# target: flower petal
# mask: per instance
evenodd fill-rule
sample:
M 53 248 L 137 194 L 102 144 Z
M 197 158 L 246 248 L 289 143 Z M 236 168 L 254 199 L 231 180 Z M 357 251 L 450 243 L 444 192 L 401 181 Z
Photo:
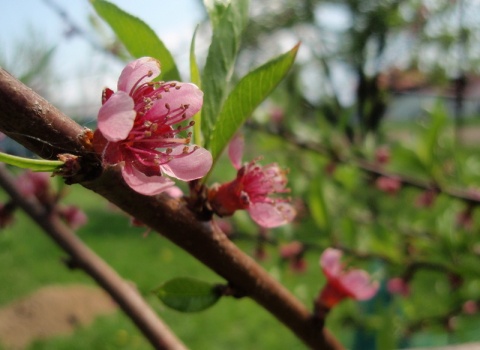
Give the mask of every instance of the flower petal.
M 175 158 L 166 164 L 161 165 L 162 172 L 169 176 L 185 181 L 189 181 L 200 178 L 206 175 L 211 168 L 213 160 L 210 152 L 203 148 L 199 148 L 187 155 Z M 170 155 L 174 157 L 182 154 L 182 147 L 178 147 L 173 149 L 172 153 Z
M 134 108 L 134 101 L 128 94 L 122 91 L 119 91 L 111 96 L 100 109 L 98 115 L 98 128 L 106 139 L 109 141 L 114 142 L 126 139 L 133 126 L 136 115 Z
M 244 143 L 245 141 L 243 135 L 239 134 L 236 134 L 232 139 L 229 144 L 228 149 L 228 155 L 231 161 L 234 168 L 238 170 L 242 165 L 242 160 L 244 147 Z
M 177 186 L 173 186 L 168 188 L 164 191 L 171 197 L 174 198 L 180 198 L 184 195 L 182 190 Z
M 122 175 L 125 181 L 132 189 L 141 194 L 150 196 L 158 194 L 166 190 L 175 184 L 173 181 L 163 176 L 147 176 L 131 166 L 123 166 L 122 169 Z
M 360 270 L 351 270 L 344 275 L 340 277 L 340 281 L 347 291 L 348 290 L 355 299 L 360 300 L 367 300 L 373 297 L 376 293 L 379 287 L 378 281 L 372 282 L 370 276 L 366 271 Z
M 123 70 L 119 78 L 117 88 L 119 91 L 123 91 L 130 94 L 135 87 L 147 82 L 149 82 L 155 78 L 160 74 L 160 62 L 153 58 L 149 57 L 142 57 L 128 64 Z
M 290 214 L 295 212 L 289 204 L 283 203 L 275 205 L 268 203 L 254 203 L 248 210 L 249 213 L 252 219 L 259 225 L 266 228 L 272 228 L 280 226 L 289 223 L 293 218 L 295 216 Z
M 167 86 L 167 91 L 162 93 L 162 98 L 157 100 L 149 111 L 145 114 L 145 118 L 152 121 L 158 121 L 158 116 L 164 117 L 168 115 L 169 119 L 164 121 L 166 125 L 171 125 L 192 117 L 202 108 L 203 102 L 203 92 L 194 84 L 171 81 L 164 84 L 164 86 Z M 170 88 L 171 84 L 175 86 L 175 88 Z M 188 106 L 186 109 L 183 107 Z
M 323 253 L 320 259 L 320 265 L 324 273 L 328 279 L 337 278 L 341 273 L 342 266 L 340 261 L 343 253 L 339 250 L 332 248 L 327 248 Z

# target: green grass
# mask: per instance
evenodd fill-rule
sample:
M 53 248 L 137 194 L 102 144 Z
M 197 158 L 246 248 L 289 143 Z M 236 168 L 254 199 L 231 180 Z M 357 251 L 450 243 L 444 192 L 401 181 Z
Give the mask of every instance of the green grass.
M 222 300 L 214 307 L 201 313 L 184 314 L 165 308 L 151 293 L 152 289 L 170 278 L 181 276 L 190 276 L 213 282 L 224 282 L 219 277 L 168 241 L 154 232 L 144 238 L 144 228 L 131 227 L 128 217 L 108 207 L 106 202 L 79 187 L 73 187 L 66 201 L 75 203 L 85 210 L 89 217 L 89 224 L 80 230 L 77 234 L 99 255 L 118 271 L 125 279 L 133 282 L 161 317 L 188 346 L 194 349 L 273 349 L 277 348 L 304 349 L 303 344 L 269 314 L 247 298 L 239 300 L 228 298 Z M 16 213 L 16 224 L 0 232 L 0 306 L 28 294 L 45 285 L 77 283 L 94 284 L 92 280 L 80 270 L 69 270 L 62 262 L 66 256 L 31 220 L 21 213 Z M 120 311 L 112 316 L 102 316 L 94 324 L 78 330 L 72 335 L 35 343 L 29 349 L 150 349 L 149 345 L 125 316 Z M 320 272 L 314 262 L 310 273 L 297 278 L 291 273 L 284 273 L 283 280 L 311 301 L 313 290 L 305 292 L 305 285 L 310 285 L 317 290 L 320 286 Z M 280 270 L 275 267 L 276 253 L 271 251 L 272 258 L 265 267 L 279 275 Z M 251 248 L 247 243 L 244 248 L 247 252 Z

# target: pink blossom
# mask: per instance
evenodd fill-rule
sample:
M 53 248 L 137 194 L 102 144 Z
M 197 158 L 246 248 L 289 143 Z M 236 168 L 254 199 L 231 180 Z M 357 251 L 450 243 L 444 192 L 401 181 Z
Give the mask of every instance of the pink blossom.
M 387 287 L 388 291 L 392 294 L 396 294 L 405 297 L 409 296 L 410 292 L 410 288 L 408 284 L 404 279 L 399 277 L 394 277 L 396 278 L 391 278 L 387 283 Z
M 375 154 L 375 158 L 376 162 L 383 165 L 383 164 L 387 164 L 390 160 L 391 156 L 389 148 L 385 146 L 383 146 L 376 149 Z
M 45 204 L 50 203 L 51 199 L 50 186 L 50 175 L 45 172 L 34 172 L 27 170 L 18 176 L 15 181 L 17 187 L 21 194 L 25 197 L 34 197 L 38 199 L 41 203 Z
M 329 248 L 325 250 L 320 259 L 320 266 L 327 279 L 327 283 L 316 302 L 327 308 L 331 308 L 339 302 L 346 298 L 352 298 L 358 300 L 367 300 L 373 297 L 376 293 L 379 287 L 378 281 L 372 282 L 368 273 L 364 270 L 354 269 L 347 270 L 341 263 L 342 251 L 335 249 Z
M 255 160 L 242 166 L 240 160 L 243 152 L 243 142 L 235 137 L 229 148 L 229 155 L 234 166 L 238 170 L 236 178 L 232 181 L 212 188 L 209 192 L 209 200 L 213 210 L 218 216 L 228 216 L 233 214 L 237 210 L 243 209 L 248 211 L 252 219 L 259 225 L 266 228 L 273 228 L 291 222 L 294 218 L 296 213 L 293 207 L 287 199 L 271 196 L 276 194 L 287 193 L 290 191 L 286 187 L 287 182 L 286 171 L 282 170 L 278 165 L 274 163 L 264 166 L 259 166 Z
M 304 272 L 307 268 L 307 263 L 305 259 L 304 260 L 305 247 L 303 243 L 299 241 L 293 241 L 291 242 L 280 246 L 280 257 L 283 259 L 288 261 L 291 269 L 296 272 Z
M 152 80 L 160 74 L 160 63 L 153 58 L 143 57 L 132 62 L 124 68 L 118 81 L 118 91 L 114 93 L 109 89 L 105 89 L 102 100 L 103 104 L 98 113 L 98 128 L 95 132 L 93 142 L 95 150 L 100 153 L 105 164 L 110 165 L 120 164 L 124 180 L 133 190 L 146 195 L 154 195 L 162 192 L 174 185 L 173 181 L 161 174 L 185 181 L 189 181 L 203 177 L 209 170 L 212 164 L 211 154 L 206 150 L 195 145 L 188 146 L 192 133 L 188 133 L 186 138 L 181 138 L 179 135 L 193 125 L 193 121 L 187 124 L 183 123 L 194 115 L 201 109 L 203 102 L 203 92 L 193 84 L 174 82 L 153 82 Z
M 290 259 L 296 257 L 300 255 L 304 252 L 304 244 L 299 241 L 292 241 L 292 242 L 282 245 L 281 245 L 279 250 L 281 258 L 286 259 Z
M 87 223 L 88 219 L 85 213 L 80 209 L 75 206 L 71 205 L 72 206 L 67 206 L 59 209 L 58 211 L 60 216 L 61 217 L 65 220 L 68 226 L 75 230 L 83 226 Z
M 402 184 L 400 180 L 396 178 L 390 177 L 382 176 L 377 179 L 375 183 L 377 188 L 382 191 L 392 195 L 397 193 L 400 189 Z
M 432 206 L 437 196 L 437 193 L 433 190 L 428 190 L 423 192 L 416 198 L 415 203 L 416 207 L 421 207 L 428 208 Z
M 472 300 L 467 300 L 462 306 L 462 311 L 466 314 L 473 315 L 477 313 L 479 309 L 479 307 L 476 301 Z

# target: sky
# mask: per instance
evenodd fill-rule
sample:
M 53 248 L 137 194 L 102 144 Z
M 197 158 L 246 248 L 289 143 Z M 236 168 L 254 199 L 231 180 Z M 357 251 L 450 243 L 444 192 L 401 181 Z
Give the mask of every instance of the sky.
M 101 91 L 106 86 L 116 88 L 116 80 L 122 68 L 122 63 L 94 49 L 89 41 L 101 43 L 100 37 L 92 28 L 89 22 L 89 17 L 94 11 L 88 0 L 9 0 L 1 2 L 0 9 L 0 60 L 6 64 L 5 68 L 13 74 L 24 71 L 15 55 L 20 42 L 28 43 L 36 38 L 49 47 L 55 47 L 53 65 L 57 78 L 54 85 L 49 87 L 54 103 L 61 109 L 67 108 L 67 112 L 80 115 L 89 115 L 99 107 Z M 159 36 L 173 54 L 180 68 L 187 67 L 190 41 L 195 27 L 204 17 L 204 11 L 197 0 L 176 0 L 172 1 L 158 0 L 110 0 L 115 5 L 146 22 Z M 60 7 L 74 24 L 86 32 L 89 39 L 76 35 L 68 37 L 66 33 L 69 27 L 53 7 Z

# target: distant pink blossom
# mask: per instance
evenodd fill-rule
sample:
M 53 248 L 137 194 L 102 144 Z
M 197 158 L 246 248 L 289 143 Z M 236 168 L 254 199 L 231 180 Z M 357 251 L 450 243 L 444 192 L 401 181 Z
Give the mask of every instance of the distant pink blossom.
M 21 194 L 25 197 L 34 197 L 39 200 L 43 204 L 49 204 L 52 198 L 50 185 L 50 174 L 45 172 L 35 172 L 28 170 L 19 175 L 15 180 L 17 187 Z
M 473 300 L 467 300 L 462 306 L 462 311 L 466 314 L 472 315 L 476 314 L 479 310 L 479 307 L 477 302 Z
M 317 300 L 317 303 L 328 309 L 333 307 L 339 302 L 346 298 L 352 298 L 358 300 L 367 300 L 373 297 L 377 292 L 379 285 L 377 281 L 372 282 L 370 276 L 366 271 L 357 269 L 346 270 L 341 262 L 342 252 L 336 249 L 328 248 L 323 253 L 320 259 L 320 266 L 327 279 L 327 283 L 321 292 Z
M 376 162 L 383 165 L 383 164 L 387 164 L 390 160 L 391 156 L 389 148 L 385 146 L 383 146 L 376 149 L 375 154 L 375 158 Z
M 456 222 L 458 226 L 466 230 L 470 230 L 473 228 L 474 224 L 473 211 L 473 207 L 467 207 L 466 209 L 456 214 Z
M 304 257 L 305 250 L 305 246 L 302 242 L 298 241 L 293 241 L 291 242 L 280 246 L 280 257 L 283 259 L 288 261 L 291 269 L 296 272 L 304 272 L 307 268 L 307 263 Z
M 212 157 L 208 151 L 195 145 L 189 147 L 191 132 L 184 138 L 178 136 L 193 125 L 193 121 L 187 124 L 183 123 L 194 115 L 201 109 L 203 102 L 203 93 L 195 84 L 175 82 L 153 82 L 152 80 L 160 74 L 160 63 L 153 58 L 143 57 L 128 64 L 122 72 L 118 81 L 118 91 L 114 93 L 111 89 L 105 89 L 102 100 L 103 104 L 98 113 L 98 128 L 95 132 L 93 142 L 95 150 L 101 155 L 105 164 L 112 165 L 120 164 L 124 181 L 134 190 L 145 195 L 153 195 L 163 192 L 175 183 L 165 175 L 185 181 L 189 181 L 203 177 L 209 170 L 212 164 Z
M 387 287 L 388 291 L 392 294 L 396 294 L 405 297 L 409 296 L 410 292 L 410 288 L 408 283 L 402 278 L 398 277 L 394 277 L 396 278 L 391 278 L 387 283 Z
M 282 245 L 281 245 L 279 249 L 280 257 L 284 259 L 289 259 L 297 256 L 303 253 L 305 248 L 304 249 L 304 244 L 299 241 L 293 241 L 286 244 Z
M 88 219 L 86 215 L 82 210 L 75 206 L 72 205 L 64 207 L 58 209 L 59 216 L 64 219 L 68 226 L 75 230 L 83 226 L 87 223 Z
M 266 228 L 273 228 L 290 222 L 294 219 L 296 212 L 288 199 L 275 196 L 277 194 L 282 194 L 290 192 L 286 187 L 287 182 L 286 171 L 281 169 L 278 165 L 274 163 L 264 166 L 258 165 L 256 161 L 252 161 L 241 166 L 241 161 L 243 150 L 243 141 L 236 136 L 230 145 L 228 153 L 233 164 L 237 171 L 237 176 L 233 181 L 210 188 L 209 196 L 209 200 L 214 212 L 220 216 L 228 216 L 233 214 L 237 210 L 247 210 L 253 220 L 259 225 Z
M 434 203 L 437 196 L 437 193 L 433 190 L 427 190 L 418 195 L 418 196 L 415 201 L 415 205 L 418 207 L 428 208 L 432 206 Z
M 376 181 L 375 183 L 377 188 L 382 191 L 392 195 L 397 193 L 400 189 L 402 184 L 400 180 L 396 178 L 383 176 L 380 176 Z

